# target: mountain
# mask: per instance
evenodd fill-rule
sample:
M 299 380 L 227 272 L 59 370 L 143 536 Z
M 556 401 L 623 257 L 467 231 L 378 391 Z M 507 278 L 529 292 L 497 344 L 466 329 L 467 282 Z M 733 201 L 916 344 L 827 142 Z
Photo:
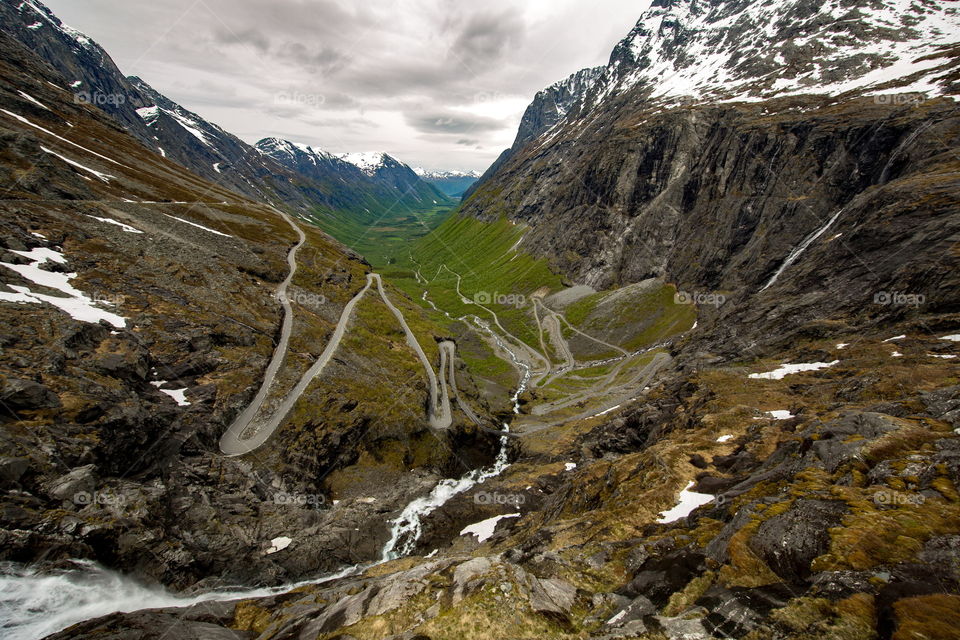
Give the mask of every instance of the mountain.
M 398 510 L 445 477 L 461 475 L 460 465 L 489 465 L 496 455 L 496 440 L 460 420 L 434 432 L 423 416 L 430 385 L 422 364 L 439 360 L 442 327 L 389 282 L 365 298 L 371 265 L 315 226 L 194 173 L 171 158 L 175 136 L 219 153 L 231 138 L 133 80 L 127 89 L 150 98 L 133 116 L 171 148 L 165 158 L 108 113 L 75 99 L 71 81 L 6 30 L 0 31 L 0 275 L 0 535 L 3 581 L 12 580 L 11 567 L 58 558 L 73 566 L 108 566 L 175 589 L 292 581 L 347 564 L 376 560 L 390 537 L 382 509 Z M 323 370 L 311 374 L 279 433 L 250 456 L 221 455 L 220 439 L 264 389 L 263 410 L 272 413 L 332 342 L 338 325 L 348 326 L 347 337 Z M 303 544 L 293 565 L 268 552 L 271 539 L 296 531 Z M 393 325 L 397 316 L 380 300 L 388 300 L 423 339 L 422 359 Z M 256 151 L 250 164 L 296 181 L 299 175 Z M 319 510 L 328 483 L 343 488 L 337 517 Z M 354 167 L 330 158 L 332 172 L 373 182 Z M 2 614 L 6 638 L 23 632 L 19 615 Z M 51 632 L 66 625 L 47 627 L 56 616 L 42 615 L 32 621 Z M 342 540 L 360 530 L 378 532 L 345 546 Z M 460 399 L 475 395 L 464 386 Z M 272 362 L 282 365 L 272 379 Z
M 377 183 L 383 185 L 407 196 L 426 206 L 451 203 L 446 195 L 426 182 L 409 166 L 384 152 L 357 152 L 340 155 L 340 159 L 355 166 Z
M 466 172 L 455 170 L 428 171 L 417 166 L 413 171 L 425 181 L 433 185 L 447 196 L 454 198 L 459 198 L 465 193 L 467 189 L 479 179 L 481 175 L 479 172 L 473 171 Z
M 380 274 L 312 226 L 299 235 L 282 214 L 203 179 L 145 148 L 103 112 L 72 103 L 67 81 L 18 42 L 0 32 L 0 182 L 10 195 L 2 204 L 0 329 L 0 550 L 5 628 L 29 638 L 148 637 L 426 639 L 495 638 L 882 640 L 955 638 L 960 619 L 960 173 L 957 93 L 960 17 L 951 4 L 929 0 L 655 0 L 602 68 L 586 70 L 534 96 L 516 139 L 452 215 L 417 238 L 396 236 L 402 216 L 356 227 L 371 247 L 396 242 Z M 257 149 L 302 189 L 339 175 L 392 193 L 413 171 L 382 152 L 338 157 L 309 146 L 268 138 Z M 269 422 L 241 421 L 257 400 L 254 381 L 264 381 Z M 181 591 L 170 594 L 138 586 L 144 577 Z M 334 210 L 321 210 L 326 225 L 350 225 Z
M 321 166 L 296 164 L 282 154 L 263 153 L 259 146 L 251 146 L 156 91 L 139 77 L 124 77 L 108 54 L 96 42 L 64 24 L 38 0 L 15 2 L 4 0 L 0 5 L 1 28 L 35 52 L 68 79 L 67 84 L 78 102 L 102 109 L 151 150 L 178 163 L 207 180 L 221 184 L 242 195 L 287 208 L 313 220 L 343 241 L 351 241 L 363 231 L 344 232 L 344 226 L 358 227 L 399 211 L 418 212 L 440 206 L 452 206 L 453 202 L 419 179 L 393 158 L 372 176 L 364 176 L 348 163 L 321 162 Z

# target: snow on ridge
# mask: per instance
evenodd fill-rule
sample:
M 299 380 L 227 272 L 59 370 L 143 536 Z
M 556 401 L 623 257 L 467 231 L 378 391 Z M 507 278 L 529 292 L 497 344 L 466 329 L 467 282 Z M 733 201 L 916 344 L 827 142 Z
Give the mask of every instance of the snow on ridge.
M 386 160 L 389 156 L 385 152 L 373 151 L 371 152 L 357 152 L 341 154 L 337 158 L 356 166 L 364 173 L 369 176 L 375 175 L 376 171 L 385 165 Z
M 914 93 L 932 96 L 949 95 L 947 77 L 957 64 L 944 48 L 960 42 L 960 12 L 945 2 L 924 3 L 907 0 L 880 0 L 879 5 L 862 0 L 852 6 L 850 0 L 826 0 L 818 6 L 800 1 L 703 3 L 696 0 L 675 0 L 645 11 L 629 34 L 615 47 L 608 64 L 582 95 L 587 111 L 609 96 L 639 86 L 649 87 L 649 98 L 670 105 L 687 100 L 711 102 L 748 102 L 802 94 L 838 95 L 861 90 L 865 95 Z M 789 29 L 780 25 L 788 16 Z

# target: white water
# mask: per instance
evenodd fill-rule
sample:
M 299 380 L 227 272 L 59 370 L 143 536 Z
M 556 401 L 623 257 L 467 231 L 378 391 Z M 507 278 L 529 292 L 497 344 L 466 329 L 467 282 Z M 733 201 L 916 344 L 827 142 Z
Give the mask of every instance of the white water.
M 382 551 L 380 562 L 384 562 L 407 555 L 412 552 L 422 532 L 422 519 L 455 496 L 503 472 L 509 465 L 507 461 L 507 435 L 500 438 L 500 450 L 492 467 L 485 469 L 476 469 L 457 479 L 442 479 L 428 495 L 412 500 L 391 523 L 391 536 Z M 504 430 L 509 432 L 509 426 L 504 423 Z
M 391 523 L 391 536 L 376 563 L 346 567 L 338 572 L 300 582 L 275 587 L 212 591 L 192 596 L 177 595 L 158 587 L 147 586 L 131 578 L 88 561 L 74 561 L 74 568 L 41 573 L 33 567 L 9 563 L 0 565 L 0 635 L 6 640 L 37 640 L 82 621 L 114 613 L 156 608 L 191 606 L 198 603 L 263 597 L 287 592 L 304 585 L 317 584 L 359 573 L 370 566 L 404 556 L 412 552 L 422 532 L 422 519 L 455 496 L 502 473 L 508 466 L 508 436 L 500 437 L 500 449 L 491 468 L 472 470 L 460 478 L 441 480 L 428 495 L 412 500 Z M 498 344 L 522 371 L 520 382 L 511 399 L 515 414 L 519 412 L 519 398 L 526 389 L 532 370 L 486 326 Z M 509 425 L 504 424 L 504 432 L 509 433 Z
M 825 224 L 816 231 L 811 234 L 797 247 L 789 254 L 780 267 L 765 285 L 761 288 L 761 292 L 765 290 L 775 283 L 781 274 L 818 238 L 832 226 L 843 212 L 845 208 L 841 208 Z
M 42 572 L 33 567 L 10 563 L 0 564 L 0 635 L 6 640 L 37 640 L 79 622 L 117 612 L 127 612 L 151 608 L 184 607 L 204 602 L 233 600 L 260 597 L 283 593 L 303 585 L 320 583 L 353 574 L 361 568 L 348 567 L 334 574 L 298 583 L 267 588 L 225 589 L 189 596 L 173 594 L 159 587 L 148 586 L 132 578 L 104 568 L 90 561 L 73 561 L 73 568 Z
M 504 435 L 500 439 L 500 449 L 492 467 L 485 469 L 474 470 L 458 479 L 445 479 L 440 481 L 428 495 L 414 500 L 406 506 L 399 516 L 391 522 L 391 535 L 382 552 L 380 561 L 384 562 L 407 555 L 412 552 L 422 533 L 422 519 L 443 505 L 452 498 L 501 473 L 509 466 L 507 459 L 507 449 L 508 437 Z M 520 361 L 514 352 L 508 348 L 490 328 L 474 316 L 475 323 L 490 333 L 500 348 L 504 350 L 523 372 L 517 389 L 511 399 L 515 415 L 519 413 L 519 398 L 526 389 L 531 373 L 529 365 Z M 503 424 L 504 431 L 509 433 L 509 425 Z

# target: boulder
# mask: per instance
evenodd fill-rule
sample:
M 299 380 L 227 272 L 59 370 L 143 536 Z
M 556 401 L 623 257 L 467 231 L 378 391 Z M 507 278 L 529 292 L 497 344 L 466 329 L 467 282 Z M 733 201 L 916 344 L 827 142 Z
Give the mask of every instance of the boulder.
M 35 381 L 16 378 L 7 378 L 0 382 L 0 406 L 16 418 L 16 412 L 23 410 L 34 410 L 61 407 L 59 397 L 49 387 Z
M 46 485 L 46 492 L 53 500 L 78 501 L 82 505 L 84 493 L 88 497 L 92 494 L 96 486 L 95 465 L 90 464 L 73 470 L 66 474 L 57 478 Z
M 790 582 L 803 581 L 811 575 L 810 565 L 813 560 L 827 550 L 830 541 L 829 528 L 838 525 L 848 508 L 844 502 L 812 499 L 801 499 L 794 502 L 789 510 L 764 521 L 749 542 L 750 548 L 779 576 Z

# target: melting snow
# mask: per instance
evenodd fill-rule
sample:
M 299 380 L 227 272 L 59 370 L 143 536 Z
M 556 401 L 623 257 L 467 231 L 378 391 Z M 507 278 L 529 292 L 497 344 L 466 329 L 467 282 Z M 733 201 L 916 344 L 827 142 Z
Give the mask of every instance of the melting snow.
M 217 162 L 212 165 L 212 168 L 218 173 L 222 173 L 219 167 L 221 163 Z
M 191 221 L 175 216 L 168 214 L 164 214 L 166 216 L 187 224 L 204 230 L 221 236 L 228 237 L 233 237 L 228 234 L 209 228 Z
M 960 334 L 952 334 L 954 335 L 950 335 L 944 336 L 939 339 L 944 340 L 945 340 L 957 342 L 960 342 Z
M 69 297 L 52 296 L 35 292 L 24 286 L 7 284 L 18 296 L 7 293 L 0 295 L 0 299 L 11 302 L 26 303 L 37 303 L 46 302 L 61 309 L 75 319 L 85 322 L 95 323 L 105 320 L 116 327 L 121 328 L 126 326 L 126 319 L 116 314 L 95 306 L 94 300 L 70 285 L 69 281 L 76 277 L 76 273 L 65 274 L 48 271 L 40 268 L 43 263 L 50 261 L 62 264 L 67 263 L 63 254 L 48 248 L 35 248 L 29 251 L 12 250 L 12 252 L 23 256 L 31 260 L 31 264 L 23 265 L 0 262 L 1 265 L 18 273 L 23 277 L 39 285 L 60 291 Z
M 957 357 L 956 355 L 950 354 L 928 354 L 934 357 L 944 359 L 953 359 Z
M 903 335 L 899 335 L 883 340 L 884 343 L 898 340 L 906 338 L 906 334 L 901 334 Z
M 41 149 L 45 152 L 58 158 L 67 163 L 84 171 L 91 173 L 104 182 L 109 182 L 109 180 L 115 178 L 114 176 L 97 171 L 59 154 L 41 145 Z
M 268 554 L 272 554 L 282 550 L 288 547 L 292 543 L 292 539 L 288 537 L 284 536 L 280 536 L 271 540 L 271 547 L 264 553 Z
M 22 91 L 18 91 L 19 95 L 31 102 L 44 109 L 49 111 L 50 109 L 44 105 L 39 101 L 28 94 Z
M 690 481 L 688 484 L 680 493 L 678 504 L 670 510 L 661 513 L 656 522 L 665 523 L 670 523 L 686 517 L 698 507 L 710 502 L 714 499 L 713 495 L 697 493 L 690 490 L 694 485 L 694 481 Z
M 839 363 L 839 359 L 828 363 L 824 362 L 789 364 L 783 364 L 777 369 L 769 372 L 749 374 L 748 378 L 777 380 L 781 379 L 785 376 L 795 373 L 807 371 L 813 371 L 826 368 L 831 367 Z
M 843 349 L 850 345 L 848 344 L 850 343 L 840 343 L 836 344 L 836 346 L 837 349 Z
M 776 420 L 786 420 L 791 418 L 795 416 L 789 411 L 787 410 L 773 410 L 764 412 L 766 413 Z
M 43 127 L 32 122 L 28 119 L 5 109 L 0 108 L 0 111 L 27 125 L 39 130 L 68 144 L 122 167 L 130 168 L 108 157 L 86 148 L 59 135 Z
M 567 462 L 569 463 L 565 463 L 565 470 L 567 471 L 571 471 L 577 467 L 577 463 Z
M 185 397 L 186 388 L 173 390 L 164 389 L 158 388 L 167 383 L 164 379 L 159 381 L 151 381 L 151 385 L 157 387 L 160 392 L 167 395 L 176 401 L 179 406 L 190 406 L 191 404 Z
M 731 435 L 722 435 L 716 439 L 716 442 L 720 443 L 724 443 L 730 440 L 735 436 Z
M 511 514 L 499 515 L 470 525 L 461 530 L 460 535 L 466 535 L 470 534 L 476 536 L 479 543 L 483 543 L 492 536 L 499 521 L 503 519 L 520 517 L 520 513 L 513 513 Z
M 109 218 L 95 216 L 88 214 L 83 214 L 91 218 L 95 219 L 99 221 L 121 227 L 126 232 L 138 234 L 142 234 L 143 232 L 131 226 Z

